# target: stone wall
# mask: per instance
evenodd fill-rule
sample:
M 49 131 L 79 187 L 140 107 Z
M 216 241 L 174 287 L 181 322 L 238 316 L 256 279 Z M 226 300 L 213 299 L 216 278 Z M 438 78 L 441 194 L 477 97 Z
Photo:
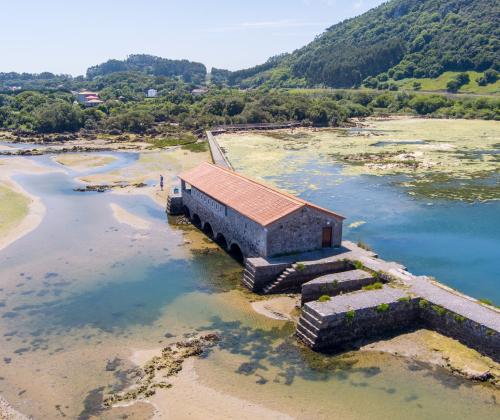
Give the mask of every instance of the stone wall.
M 424 305 L 420 304 L 420 318 L 423 325 L 440 333 L 455 339 L 466 345 L 479 351 L 480 352 L 489 356 L 495 361 L 500 362 L 500 334 L 484 325 L 447 310 L 440 306 L 429 303 Z
M 283 219 L 276 222 L 268 226 L 267 245 L 268 256 L 291 253 L 303 252 L 322 248 L 322 228 L 330 226 L 333 228 L 332 243 L 333 248 L 341 245 L 342 235 L 342 220 L 327 213 L 308 207 L 304 207 Z
M 266 247 L 265 232 L 262 226 L 234 211 L 234 210 L 219 203 L 223 208 L 222 213 L 220 207 L 212 207 L 198 197 L 205 195 L 192 187 L 190 193 L 183 188 L 183 203 L 188 209 L 192 218 L 196 215 L 201 219 L 201 228 L 205 229 L 208 222 L 212 228 L 214 239 L 217 239 L 218 235 L 223 235 L 227 243 L 228 250 L 234 243 L 238 246 L 245 257 L 253 257 L 261 255 L 266 255 Z
M 304 305 L 306 303 L 317 299 L 324 295 L 334 296 L 355 291 L 379 281 L 379 279 L 372 276 L 372 274 L 362 270 L 351 270 L 343 272 L 321 276 L 302 285 L 301 294 L 301 304 Z
M 338 314 L 335 318 L 330 321 L 330 326 L 323 331 L 316 345 L 316 349 L 334 348 L 354 344 L 361 338 L 364 340 L 368 340 L 407 331 L 417 325 L 418 313 L 415 304 L 409 304 L 397 302 L 388 304 L 390 309 L 385 312 L 380 312 L 375 308 L 368 308 L 356 311 L 354 319 L 350 321 L 346 314 Z

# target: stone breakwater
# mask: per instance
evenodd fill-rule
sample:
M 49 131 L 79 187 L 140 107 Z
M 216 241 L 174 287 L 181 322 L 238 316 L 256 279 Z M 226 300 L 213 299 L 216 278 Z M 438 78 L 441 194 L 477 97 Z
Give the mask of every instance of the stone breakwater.
M 379 259 L 376 254 L 362 249 L 350 242 L 344 241 L 341 248 L 273 259 L 247 258 L 243 280 L 243 284 L 254 291 L 264 293 L 277 293 L 292 292 L 301 293 L 303 305 L 296 336 L 308 346 L 316 350 L 333 350 L 351 346 L 363 341 L 376 339 L 383 336 L 422 327 L 430 329 L 455 339 L 498 362 L 500 358 L 500 310 L 451 289 L 426 276 L 416 276 L 410 273 L 400 264 Z

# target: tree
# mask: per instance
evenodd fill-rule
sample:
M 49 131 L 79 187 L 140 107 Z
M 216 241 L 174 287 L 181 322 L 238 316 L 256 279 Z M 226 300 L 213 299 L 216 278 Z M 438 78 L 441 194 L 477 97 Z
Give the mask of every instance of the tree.
M 457 92 L 462 86 L 467 84 L 470 82 L 470 78 L 468 74 L 466 73 L 460 73 L 457 75 L 451 80 L 447 83 L 447 90 L 450 92 Z
M 59 101 L 54 104 L 40 107 L 35 114 L 35 128 L 41 132 L 53 132 L 76 131 L 82 127 L 82 112 L 79 107 L 62 101 Z

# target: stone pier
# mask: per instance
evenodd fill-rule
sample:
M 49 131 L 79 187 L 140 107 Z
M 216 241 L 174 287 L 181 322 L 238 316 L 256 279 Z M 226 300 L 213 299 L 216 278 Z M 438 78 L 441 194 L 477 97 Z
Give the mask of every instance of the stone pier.
M 255 292 L 264 293 L 301 293 L 303 306 L 297 329 L 297 337 L 312 349 L 323 351 L 339 350 L 357 343 L 420 328 L 431 329 L 455 339 L 500 362 L 500 310 L 453 290 L 426 276 L 416 276 L 408 272 L 405 267 L 397 263 L 384 261 L 372 252 L 362 249 L 350 242 L 344 241 L 339 249 L 314 252 L 276 258 L 249 258 L 246 262 L 243 284 Z

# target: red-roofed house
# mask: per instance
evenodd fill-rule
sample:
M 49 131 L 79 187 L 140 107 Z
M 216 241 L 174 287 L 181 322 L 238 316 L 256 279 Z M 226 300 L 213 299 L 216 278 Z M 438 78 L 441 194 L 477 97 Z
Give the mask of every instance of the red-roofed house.
M 184 211 L 191 219 L 193 223 L 201 228 L 225 248 L 244 257 L 268 257 L 340 246 L 342 237 L 342 225 L 344 217 L 333 212 L 248 178 L 230 170 L 208 163 L 203 163 L 195 168 L 180 174 L 182 200 Z

